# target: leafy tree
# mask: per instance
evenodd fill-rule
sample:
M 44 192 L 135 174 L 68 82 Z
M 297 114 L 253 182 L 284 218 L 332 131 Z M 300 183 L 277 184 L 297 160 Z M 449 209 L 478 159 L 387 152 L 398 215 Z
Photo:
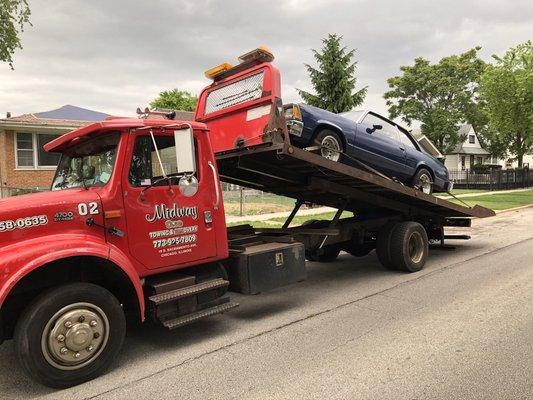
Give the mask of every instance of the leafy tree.
M 533 44 L 530 40 L 507 51 L 503 57 L 493 56 L 497 63 L 488 67 L 481 77 L 480 91 L 488 119 L 488 126 L 487 135 L 491 145 L 498 149 L 503 153 L 517 157 L 519 167 L 521 167 L 524 155 L 533 151 Z
M 342 36 L 334 34 L 329 34 L 328 37 L 322 40 L 323 44 L 321 53 L 313 49 L 314 56 L 318 64 L 318 69 L 314 68 L 308 64 L 305 64 L 310 76 L 312 85 L 317 94 L 312 94 L 303 90 L 297 89 L 300 95 L 305 102 L 311 105 L 337 113 L 348 111 L 361 104 L 366 96 L 367 90 L 366 86 L 353 94 L 357 81 L 354 73 L 358 62 L 352 62 L 355 53 L 354 49 L 348 51 L 346 47 L 341 45 Z
M 19 35 L 23 30 L 25 24 L 31 25 L 29 20 L 30 14 L 30 9 L 26 0 L 0 0 L 0 62 L 7 62 L 13 70 L 13 55 L 16 49 L 21 49 L 22 47 Z
M 197 97 L 191 95 L 189 92 L 176 89 L 161 92 L 157 98 L 150 102 L 150 106 L 153 108 L 168 109 L 173 110 L 194 111 L 197 103 L 198 99 Z
M 421 122 L 421 130 L 438 148 L 444 154 L 449 153 L 461 142 L 466 139 L 458 134 L 458 125 L 463 122 L 471 123 L 476 131 L 481 131 L 486 123 L 486 117 L 480 110 L 478 95 L 478 81 L 487 64 L 478 58 L 479 46 L 459 55 L 452 55 L 441 59 L 438 63 L 434 64 L 423 58 L 415 58 L 413 66 L 401 66 L 402 75 L 393 77 L 388 80 L 390 90 L 384 94 L 391 118 L 401 117 L 409 126 L 415 120 Z

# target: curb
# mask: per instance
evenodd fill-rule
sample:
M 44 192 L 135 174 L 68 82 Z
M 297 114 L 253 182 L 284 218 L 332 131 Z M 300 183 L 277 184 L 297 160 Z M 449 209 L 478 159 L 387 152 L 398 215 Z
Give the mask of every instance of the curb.
M 528 204 L 530 205 L 521 206 L 508 209 L 502 210 L 495 210 L 496 215 L 497 214 L 501 214 L 502 213 L 516 211 L 524 209 L 533 207 L 533 204 Z

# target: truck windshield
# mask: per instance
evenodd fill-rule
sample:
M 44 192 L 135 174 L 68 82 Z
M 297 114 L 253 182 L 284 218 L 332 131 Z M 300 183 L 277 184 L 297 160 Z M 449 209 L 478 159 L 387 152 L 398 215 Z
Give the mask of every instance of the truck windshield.
M 100 134 L 93 138 L 65 150 L 62 156 L 52 184 L 52 190 L 59 190 L 71 188 L 98 186 L 104 186 L 111 178 L 115 164 L 116 152 L 120 136 L 119 131 L 106 134 Z

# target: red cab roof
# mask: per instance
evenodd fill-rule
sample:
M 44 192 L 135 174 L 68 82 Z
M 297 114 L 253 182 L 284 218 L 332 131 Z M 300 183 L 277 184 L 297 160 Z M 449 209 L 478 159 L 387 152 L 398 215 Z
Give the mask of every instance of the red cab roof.
M 123 118 L 115 117 L 117 118 L 108 119 L 104 121 L 96 122 L 67 133 L 44 145 L 44 150 L 48 152 L 59 152 L 80 140 L 82 138 L 97 132 L 103 132 L 111 130 L 123 129 L 156 128 L 164 127 L 173 128 L 191 126 L 195 130 L 208 130 L 207 126 L 202 123 L 191 121 L 183 121 L 159 119 L 145 119 Z

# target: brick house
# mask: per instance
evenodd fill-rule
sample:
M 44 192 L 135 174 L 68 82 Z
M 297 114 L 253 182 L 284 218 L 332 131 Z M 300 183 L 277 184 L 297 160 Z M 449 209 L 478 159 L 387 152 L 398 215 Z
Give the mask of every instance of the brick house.
M 109 115 L 107 114 L 69 105 L 66 105 L 54 110 L 11 117 L 8 113 L 6 118 L 0 120 L 0 197 L 6 197 L 20 189 L 27 190 L 39 190 L 48 189 L 53 177 L 59 158 L 59 154 L 49 153 L 44 152 L 43 145 L 63 134 L 84 125 L 103 120 Z

